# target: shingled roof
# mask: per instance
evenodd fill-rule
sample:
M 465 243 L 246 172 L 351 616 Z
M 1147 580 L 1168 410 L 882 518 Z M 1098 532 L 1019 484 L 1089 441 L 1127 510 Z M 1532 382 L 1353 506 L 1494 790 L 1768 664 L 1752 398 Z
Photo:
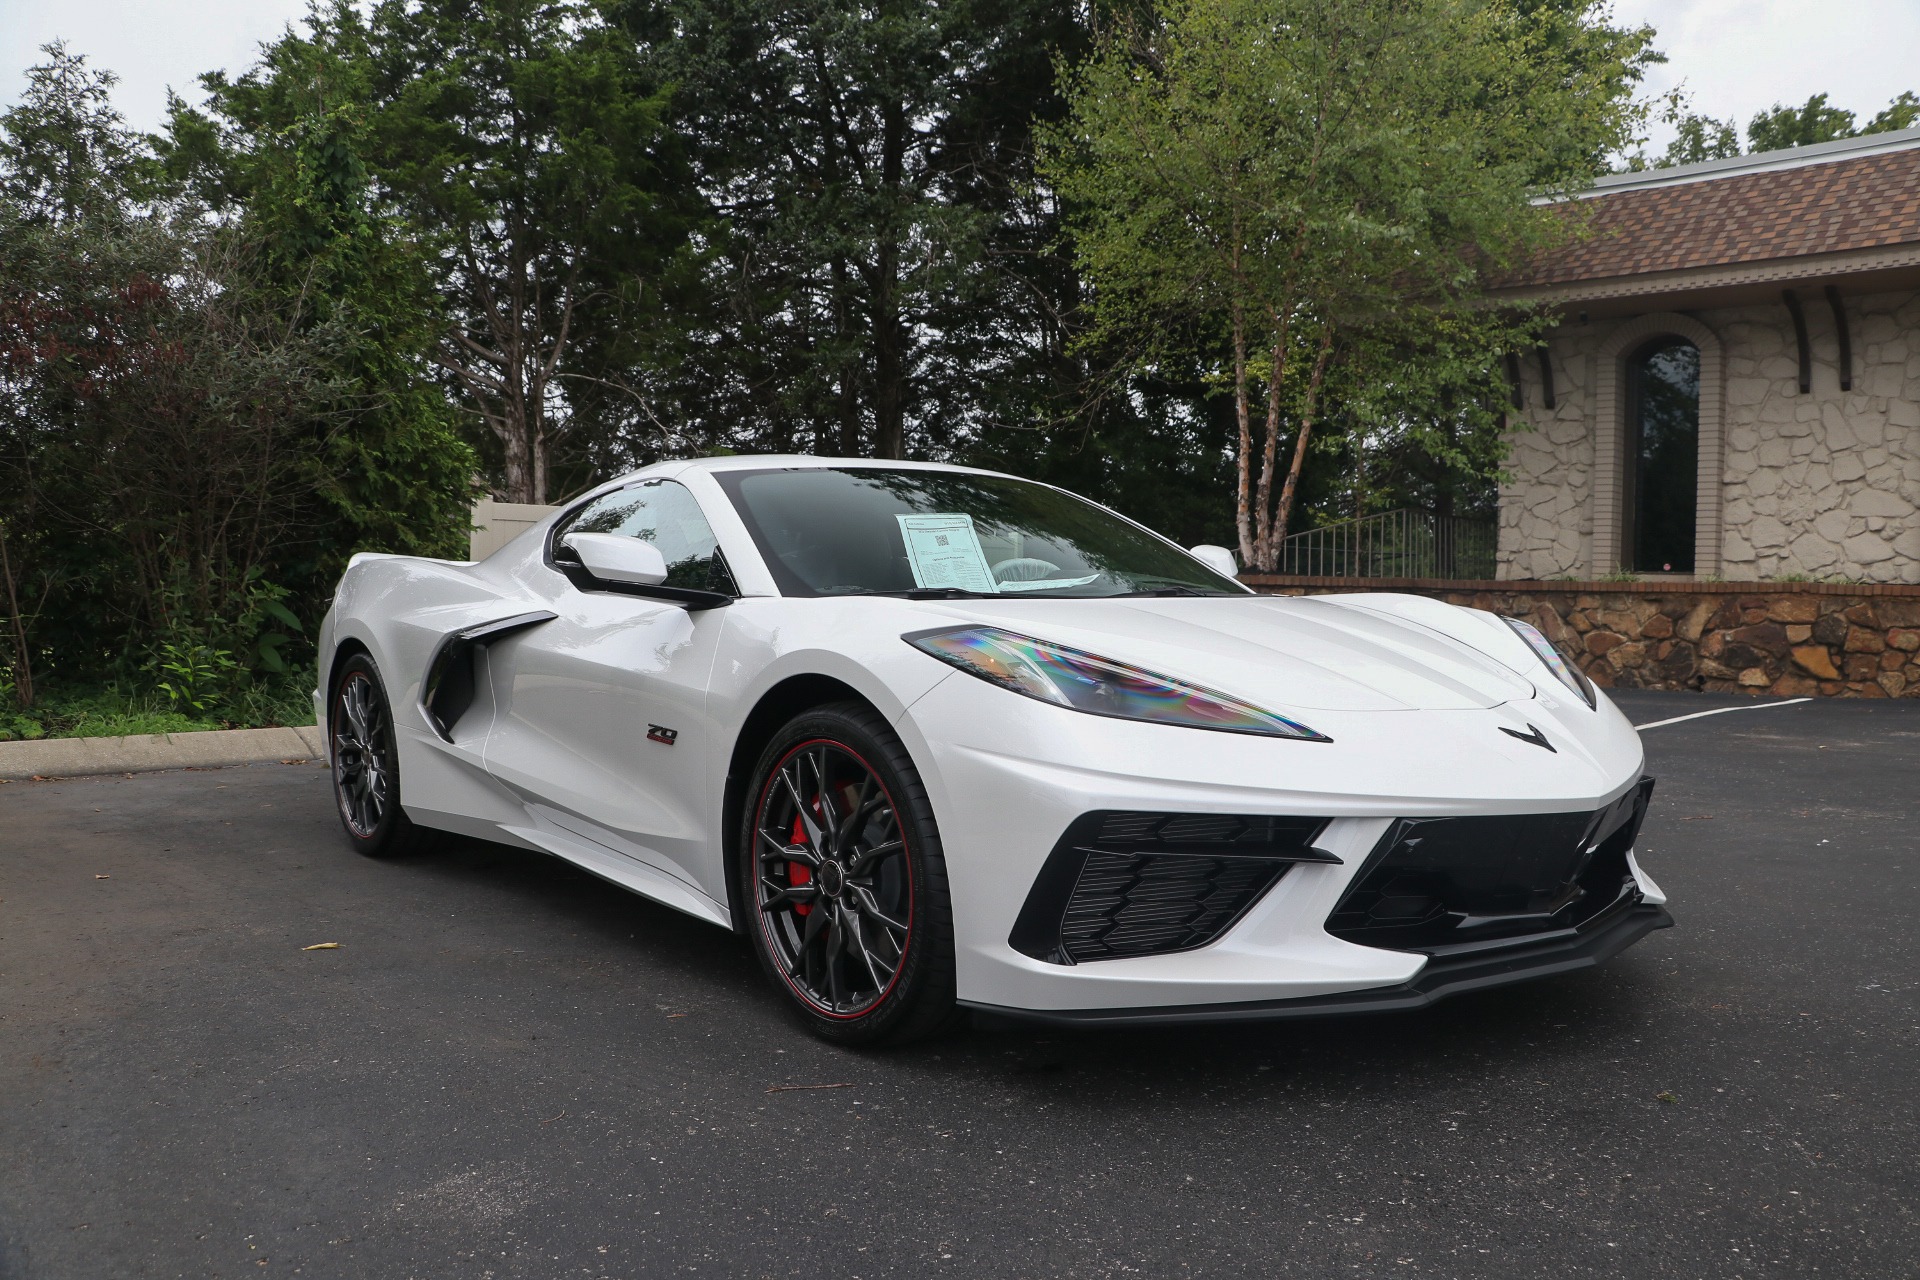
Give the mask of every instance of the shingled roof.
M 1920 128 L 1815 146 L 1606 178 L 1568 208 L 1589 219 L 1590 236 L 1560 248 L 1497 282 L 1500 289 L 1529 288 L 1920 243 Z

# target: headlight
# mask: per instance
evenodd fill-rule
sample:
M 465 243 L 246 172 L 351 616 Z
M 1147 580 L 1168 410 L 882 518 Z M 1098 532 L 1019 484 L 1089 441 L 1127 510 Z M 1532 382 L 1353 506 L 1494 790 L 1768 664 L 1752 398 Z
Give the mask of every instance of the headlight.
M 912 633 L 902 638 L 923 651 L 966 672 L 1017 693 L 1087 713 L 1130 720 L 1320 742 L 1332 740 L 1298 722 L 1215 691 L 1098 656 L 986 625 Z
M 1593 683 L 1536 628 L 1527 622 L 1510 617 L 1503 619 L 1527 644 L 1544 665 L 1564 684 L 1582 697 L 1590 708 L 1597 707 L 1597 697 Z

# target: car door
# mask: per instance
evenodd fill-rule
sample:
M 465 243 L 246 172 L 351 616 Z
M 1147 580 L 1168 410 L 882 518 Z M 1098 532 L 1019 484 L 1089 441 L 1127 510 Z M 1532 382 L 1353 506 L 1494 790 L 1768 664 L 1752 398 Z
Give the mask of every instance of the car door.
M 490 647 L 487 659 L 496 715 L 485 747 L 488 773 L 519 795 L 535 825 L 614 852 L 692 888 L 715 905 L 725 903 L 724 875 L 710 817 L 718 808 L 709 758 L 717 746 L 707 710 L 707 688 L 726 608 L 700 608 L 630 593 L 586 578 L 558 544 L 568 532 L 614 533 L 654 543 L 668 565 L 667 587 L 733 594 L 732 583 L 707 520 L 693 495 L 676 481 L 652 479 L 602 495 L 555 523 L 546 566 L 534 573 L 547 587 L 552 620 Z

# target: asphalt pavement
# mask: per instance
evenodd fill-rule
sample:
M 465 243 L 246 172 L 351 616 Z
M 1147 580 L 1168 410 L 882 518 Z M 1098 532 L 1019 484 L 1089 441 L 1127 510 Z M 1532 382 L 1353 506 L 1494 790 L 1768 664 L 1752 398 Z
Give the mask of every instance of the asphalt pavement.
M 1067 1033 L 991 1025 L 901 1052 L 854 1054 L 812 1042 L 788 1020 L 733 938 L 541 856 L 469 842 L 418 862 L 377 864 L 344 848 L 319 767 L 279 765 L 0 785 L 0 1278 L 317 1276 L 321 1277 L 812 1276 L 1910 1277 L 1920 1273 L 1920 703 L 1818 701 L 1704 717 L 1645 731 L 1658 789 L 1641 848 L 1679 923 L 1595 971 L 1456 1000 L 1415 1015 L 1203 1029 Z M 1638 723 L 1749 702 L 1628 692 L 1619 699 Z

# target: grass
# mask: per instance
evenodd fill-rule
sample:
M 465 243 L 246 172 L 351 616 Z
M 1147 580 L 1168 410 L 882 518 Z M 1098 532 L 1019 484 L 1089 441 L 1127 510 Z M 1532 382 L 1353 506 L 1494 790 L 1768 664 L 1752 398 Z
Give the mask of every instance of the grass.
M 130 689 L 120 685 L 75 689 L 57 689 L 39 698 L 31 709 L 18 709 L 10 696 L 0 705 L 0 741 L 174 733 L 309 724 L 313 716 L 309 690 L 310 680 L 295 676 L 282 680 L 251 685 L 235 693 L 227 703 L 201 711 L 177 708 L 163 692 Z

